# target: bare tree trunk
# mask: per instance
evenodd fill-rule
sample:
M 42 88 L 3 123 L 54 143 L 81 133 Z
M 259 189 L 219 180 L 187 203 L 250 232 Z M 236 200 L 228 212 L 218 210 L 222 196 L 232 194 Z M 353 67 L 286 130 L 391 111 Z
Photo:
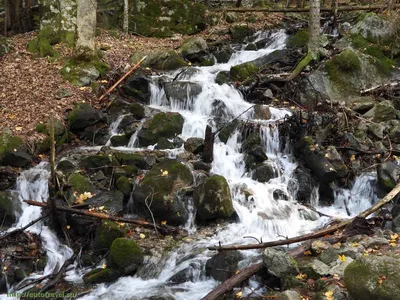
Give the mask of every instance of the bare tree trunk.
M 236 5 L 236 7 L 241 7 L 242 3 L 242 0 L 237 0 Z
M 33 17 L 31 11 L 31 0 L 5 0 L 5 32 L 10 31 L 17 33 L 21 33 L 29 31 L 33 29 Z
M 317 59 L 318 55 L 319 44 L 320 28 L 320 0 L 310 0 L 310 10 L 309 31 L 308 52 L 309 55 L 311 55 L 312 59 Z
M 207 125 L 205 132 L 204 148 L 203 153 L 203 161 L 206 163 L 212 163 L 213 159 L 213 155 L 214 139 L 214 133 L 213 135 L 211 126 Z
M 5 0 L 4 3 L 5 14 L 4 15 L 4 36 L 7 37 L 7 30 L 8 18 L 7 13 L 8 15 L 8 10 L 7 6 L 8 8 L 7 2 L 9 1 Z
M 129 29 L 129 0 L 124 0 L 124 14 L 123 25 L 123 29 L 125 33 L 128 33 Z
M 302 0 L 296 0 L 297 4 L 296 2 L 296 7 L 298 8 L 302 8 L 303 7 L 302 4 Z
M 77 0 L 77 16 L 76 27 L 77 40 L 76 38 L 74 53 L 77 58 L 81 60 L 90 60 L 96 56 L 95 40 L 96 26 L 97 19 L 96 18 L 97 4 L 97 0 Z

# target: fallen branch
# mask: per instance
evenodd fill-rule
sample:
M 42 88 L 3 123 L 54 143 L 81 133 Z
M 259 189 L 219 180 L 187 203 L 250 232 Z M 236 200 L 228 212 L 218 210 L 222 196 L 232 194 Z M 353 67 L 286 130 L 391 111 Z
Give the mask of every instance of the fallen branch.
M 293 13 L 308 12 L 311 10 L 308 8 L 282 8 L 278 9 L 274 8 L 265 8 L 262 7 L 258 8 L 228 8 L 212 10 L 215 12 L 234 12 L 238 13 L 255 12 L 264 12 L 285 13 Z M 383 5 L 368 5 L 366 6 L 344 6 L 336 8 L 320 8 L 320 12 L 330 12 L 334 13 L 336 11 L 347 11 L 380 10 L 386 7 Z M 392 5 L 392 9 L 400 8 L 400 4 Z
M 336 225 L 308 234 L 287 239 L 267 242 L 260 244 L 236 245 L 219 246 L 209 247 L 208 250 L 216 250 L 220 251 L 225 250 L 240 250 L 257 249 L 283 245 L 287 245 L 308 240 L 322 237 L 333 233 L 339 230 L 344 228 L 348 225 L 352 223 L 354 219 L 358 217 L 365 218 L 367 217 L 388 203 L 400 192 L 400 182 L 383 198 L 380 200 L 373 206 L 359 214 L 357 217 L 344 221 Z
M 362 94 L 364 94 L 376 91 L 376 90 L 380 90 L 388 87 L 392 87 L 400 85 L 400 82 L 390 82 L 392 83 L 387 83 L 375 86 L 368 89 L 366 89 L 359 92 Z
M 226 293 L 230 291 L 241 283 L 246 280 L 259 271 L 263 267 L 263 263 L 258 263 L 241 270 L 236 274 L 225 281 L 219 285 L 212 291 L 205 296 L 206 297 L 201 298 L 201 300 L 211 300 L 218 299 L 218 297 L 222 296 Z
M 145 56 L 138 62 L 129 70 L 110 88 L 99 98 L 100 101 L 106 96 L 114 90 L 120 83 L 134 71 L 135 71 L 146 58 L 148 56 Z
M 75 209 L 67 207 L 60 206 L 56 206 L 56 210 L 63 211 L 73 214 L 82 215 L 95 218 L 101 219 L 105 219 L 118 222 L 134 224 L 140 226 L 147 228 L 156 229 L 163 234 L 168 234 L 175 233 L 179 231 L 179 229 L 175 227 L 166 225 L 159 225 L 155 224 L 145 221 L 131 219 L 112 216 L 106 214 L 84 210 Z M 43 207 L 47 207 L 47 203 L 33 201 L 31 200 L 24 200 L 24 202 L 31 205 Z
M 23 232 L 26 229 L 38 222 L 42 220 L 50 215 L 50 213 L 48 213 L 32 221 L 23 227 L 19 228 L 4 234 L 5 235 L 0 236 L 0 240 L 2 240 L 6 238 L 16 234 L 19 233 Z

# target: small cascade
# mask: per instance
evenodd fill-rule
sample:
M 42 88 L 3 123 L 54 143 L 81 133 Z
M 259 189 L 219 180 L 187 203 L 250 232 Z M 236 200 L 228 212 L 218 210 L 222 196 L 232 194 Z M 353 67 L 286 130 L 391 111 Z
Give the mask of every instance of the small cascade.
M 111 137 L 116 135 L 119 134 L 118 128 L 122 121 L 127 115 L 125 114 L 121 115 L 119 115 L 117 119 L 113 122 L 112 123 L 109 128 L 109 133 L 110 139 L 107 141 L 106 146 L 110 146 L 111 144 Z
M 23 200 L 32 200 L 40 202 L 46 202 L 48 198 L 48 182 L 50 175 L 47 163 L 43 162 L 38 165 L 21 173 L 17 180 L 16 192 L 20 195 L 18 197 L 20 204 L 22 213 L 19 217 L 16 225 L 8 230 L 13 230 L 24 226 L 41 216 L 42 208 L 26 204 Z M 52 230 L 42 222 L 38 222 L 27 229 L 27 231 L 34 233 L 40 236 L 47 255 L 47 264 L 44 270 L 43 274 L 33 274 L 18 284 L 20 285 L 25 282 L 40 276 L 50 274 L 62 266 L 65 261 L 73 255 L 72 249 L 62 244 Z M 14 287 L 10 290 L 14 291 Z

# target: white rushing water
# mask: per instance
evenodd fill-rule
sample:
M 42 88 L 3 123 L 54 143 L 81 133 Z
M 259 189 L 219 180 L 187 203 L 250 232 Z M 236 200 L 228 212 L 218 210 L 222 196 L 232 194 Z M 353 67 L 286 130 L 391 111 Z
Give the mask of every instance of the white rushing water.
M 205 67 L 196 67 L 192 75 L 181 76 L 180 80 L 198 84 L 201 88 L 201 92 L 192 98 L 189 94 L 185 101 L 166 98 L 164 89 L 157 83 L 159 77 L 155 75 L 151 90 L 151 107 L 164 111 L 179 112 L 185 119 L 181 136 L 184 140 L 191 137 L 203 137 L 208 123 L 215 131 L 224 123 L 239 115 L 241 120 L 250 120 L 257 123 L 256 133 L 260 134 L 263 149 L 268 157 L 267 164 L 271 165 L 278 176 L 265 183 L 253 180 L 251 172 L 246 172 L 245 159 L 241 149 L 245 132 L 240 126 L 230 137 L 226 144 L 216 139 L 211 173 L 224 176 L 229 184 L 234 205 L 239 221 L 225 226 L 218 226 L 214 236 L 187 243 L 171 252 L 160 261 L 152 261 L 145 264 L 155 268 L 154 275 L 143 278 L 136 276 L 123 277 L 111 285 L 101 284 L 90 293 L 80 298 L 85 300 L 106 299 L 120 299 L 139 300 L 157 296 L 171 297 L 176 300 L 201 299 L 218 284 L 215 280 L 205 277 L 205 263 L 215 252 L 206 250 L 208 246 L 223 244 L 233 244 L 254 243 L 254 240 L 242 238 L 248 235 L 266 241 L 276 239 L 280 236 L 290 237 L 311 231 L 324 222 L 326 218 L 316 219 L 316 214 L 299 204 L 295 198 L 296 187 L 293 183 L 293 173 L 298 164 L 288 148 L 282 149 L 278 127 L 279 123 L 290 111 L 270 107 L 271 120 L 254 120 L 254 113 L 250 103 L 246 102 L 242 94 L 232 86 L 227 84 L 219 85 L 214 82 L 219 71 L 229 71 L 232 66 L 259 58 L 275 50 L 284 48 L 286 36 L 283 30 L 270 34 L 271 41 L 266 48 L 256 51 L 239 51 L 234 54 L 228 63 Z M 335 189 L 335 205 L 324 210 L 333 215 L 348 216 L 348 212 L 353 215 L 376 201 L 373 176 L 366 175 L 357 179 L 351 190 Z M 21 199 L 33 199 L 44 202 L 47 198 L 47 184 L 48 174 L 43 165 L 39 166 L 23 173 L 18 181 L 18 189 Z M 49 249 L 49 263 L 45 271 L 46 275 L 73 253 L 70 249 L 60 244 L 52 232 L 45 226 L 39 224 L 31 229 L 41 233 L 45 247 Z M 18 226 L 25 224 L 40 215 L 40 208 L 24 207 L 24 211 L 32 210 L 29 214 L 21 216 Z M 190 281 L 179 284 L 170 284 L 169 279 L 183 269 L 190 273 Z M 260 252 L 255 250 L 243 251 L 245 258 L 239 265 L 244 266 L 260 259 Z M 193 203 L 189 203 L 190 217 L 186 225 L 190 234 L 196 232 Z M 81 282 L 82 271 L 69 272 L 66 279 L 75 282 Z M 144 149 L 134 149 L 137 145 L 137 130 L 126 148 L 121 150 L 139 151 Z M 110 128 L 110 135 L 118 134 L 118 126 L 124 116 L 120 116 Z M 168 150 L 169 157 L 176 157 L 183 149 Z M 311 201 L 315 206 L 318 202 L 318 193 L 316 187 Z M 162 76 L 170 81 L 177 76 L 179 71 Z M 265 38 L 265 34 L 258 33 L 257 39 Z M 39 180 L 32 181 L 31 176 L 39 176 Z
M 48 185 L 50 174 L 47 163 L 43 162 L 38 165 L 28 170 L 22 172 L 17 179 L 17 185 L 15 190 L 18 194 L 18 198 L 22 213 L 18 218 L 17 223 L 8 231 L 11 231 L 26 225 L 38 218 L 42 215 L 42 208 L 26 204 L 23 200 L 33 200 L 39 202 L 46 202 L 49 196 Z M 47 226 L 43 224 L 43 221 L 40 221 L 25 230 L 36 234 L 40 236 L 43 247 L 46 251 L 47 257 L 47 263 L 43 273 L 41 274 L 32 274 L 23 281 L 19 283 L 16 287 L 11 287 L 9 291 L 14 292 L 18 291 L 18 286 L 24 286 L 31 280 L 41 276 L 50 274 L 54 271 L 59 269 L 67 259 L 71 257 L 73 253 L 72 249 L 62 244 L 59 240 L 54 232 Z M 6 299 L 13 299 L 9 297 Z

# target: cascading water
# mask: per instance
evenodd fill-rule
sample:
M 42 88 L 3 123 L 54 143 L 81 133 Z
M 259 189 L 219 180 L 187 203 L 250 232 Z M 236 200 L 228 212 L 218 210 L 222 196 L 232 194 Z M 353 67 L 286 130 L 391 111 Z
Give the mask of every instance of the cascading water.
M 22 212 L 18 219 L 18 220 L 14 227 L 9 229 L 9 231 L 23 227 L 41 216 L 41 209 L 42 208 L 26 204 L 23 200 L 32 200 L 40 202 L 46 202 L 48 198 L 48 182 L 50 175 L 47 163 L 43 162 L 34 167 L 21 173 L 17 180 L 17 185 L 15 190 L 18 194 L 18 198 Z M 44 225 L 43 222 L 39 222 L 25 229 L 40 236 L 47 255 L 47 264 L 42 274 L 33 274 L 25 279 L 16 286 L 10 288 L 10 292 L 15 292 L 19 291 L 18 287 L 25 285 L 31 280 L 41 276 L 50 274 L 61 267 L 65 261 L 73 255 L 72 249 L 62 244 L 57 237 L 54 232 L 50 230 L 48 226 Z M 11 299 L 9 296 L 7 299 Z

